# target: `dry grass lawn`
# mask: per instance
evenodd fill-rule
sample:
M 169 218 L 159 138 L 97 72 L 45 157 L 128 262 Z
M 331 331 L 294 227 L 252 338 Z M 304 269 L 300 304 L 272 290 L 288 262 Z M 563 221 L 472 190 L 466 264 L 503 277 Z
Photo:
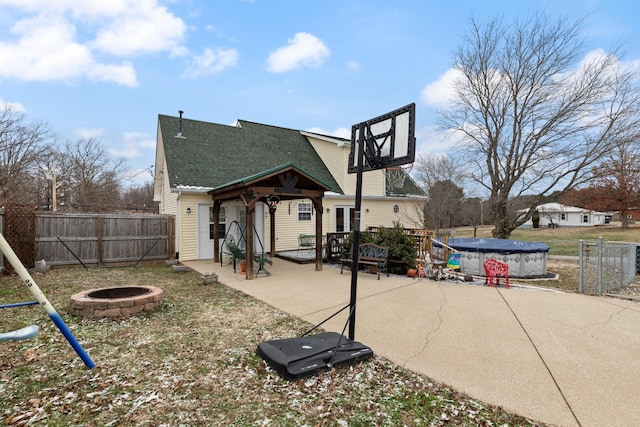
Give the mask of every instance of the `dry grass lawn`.
M 135 268 L 102 269 L 60 268 L 33 275 L 36 281 L 96 363 L 96 368 L 88 371 L 44 311 L 36 306 L 0 310 L 0 331 L 4 332 L 32 324 L 40 325 L 41 333 L 34 339 L 0 344 L 0 420 L 7 426 L 195 426 L 230 425 L 321 426 L 410 425 L 541 425 L 472 399 L 434 381 L 400 368 L 377 356 L 366 362 L 295 382 L 282 381 L 253 351 L 261 341 L 300 335 L 311 325 L 223 285 L 204 285 L 201 276 L 193 272 L 176 274 L 162 263 L 150 263 Z M 126 285 L 155 285 L 165 290 L 165 298 L 161 310 L 125 319 L 88 320 L 68 315 L 66 306 L 72 294 L 86 289 Z M 607 227 L 516 230 L 511 238 L 547 243 L 551 248 L 550 255 L 578 255 L 578 240 L 594 241 L 601 236 L 607 240 L 640 242 L 640 225 L 624 231 L 616 224 Z M 534 282 L 539 285 L 577 291 L 577 262 L 549 260 L 548 269 L 560 275 L 560 280 Z M 0 305 L 29 300 L 31 295 L 16 276 L 0 276 Z M 490 237 L 490 226 L 478 230 L 478 237 Z M 456 236 L 472 236 L 472 229 L 458 229 Z
M 479 426 L 539 424 L 470 398 L 434 381 L 400 368 L 381 357 L 296 382 L 288 382 L 277 376 L 254 352 L 259 343 L 266 340 L 295 336 L 306 330 L 309 325 L 248 296 L 220 284 L 204 285 L 201 276 L 193 272 L 178 274 L 162 264 L 145 264 L 136 268 L 102 269 L 60 268 L 33 277 L 96 363 L 96 368 L 88 370 L 43 311 L 36 306 L 0 310 L 0 331 L 8 331 L 35 323 L 41 327 L 40 336 L 29 340 L 0 343 L 0 420 L 7 426 L 249 426 L 262 425 L 285 426 L 376 426 L 468 425 Z M 165 299 L 160 310 L 131 318 L 93 320 L 77 318 L 67 314 L 66 306 L 72 294 L 86 289 L 125 285 L 155 285 L 165 290 Z M 28 292 L 16 276 L 0 276 L 0 304 L 30 300 Z

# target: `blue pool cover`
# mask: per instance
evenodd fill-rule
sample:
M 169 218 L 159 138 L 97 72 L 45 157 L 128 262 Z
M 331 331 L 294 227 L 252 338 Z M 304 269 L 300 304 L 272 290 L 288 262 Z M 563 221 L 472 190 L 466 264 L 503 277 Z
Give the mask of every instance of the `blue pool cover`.
M 456 250 L 466 252 L 490 252 L 503 254 L 520 253 L 527 253 L 548 252 L 550 248 L 545 244 L 537 242 L 533 242 L 505 239 L 483 238 L 449 238 L 448 245 Z M 434 239 L 433 244 L 438 247 L 442 247 L 442 243 L 439 239 Z

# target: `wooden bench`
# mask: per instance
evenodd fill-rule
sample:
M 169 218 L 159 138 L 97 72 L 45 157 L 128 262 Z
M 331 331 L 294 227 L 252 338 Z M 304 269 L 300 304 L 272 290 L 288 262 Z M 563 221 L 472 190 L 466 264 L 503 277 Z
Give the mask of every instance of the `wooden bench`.
M 388 270 L 388 257 L 389 249 L 390 248 L 371 243 L 364 243 L 359 245 L 358 256 L 358 266 L 363 265 L 372 267 L 376 269 L 378 276 L 378 281 L 380 278 L 380 273 L 385 272 L 388 278 L 389 275 Z M 348 258 L 342 258 L 338 261 L 342 262 L 341 273 L 342 275 L 345 264 L 350 268 L 353 262 L 352 257 Z
M 499 285 L 500 277 L 501 276 L 505 277 L 506 285 L 507 288 L 510 288 L 508 271 L 509 267 L 506 263 L 490 258 L 484 261 L 483 265 L 485 272 L 485 285 L 488 283 L 491 288 L 494 284 L 494 279 L 496 285 Z

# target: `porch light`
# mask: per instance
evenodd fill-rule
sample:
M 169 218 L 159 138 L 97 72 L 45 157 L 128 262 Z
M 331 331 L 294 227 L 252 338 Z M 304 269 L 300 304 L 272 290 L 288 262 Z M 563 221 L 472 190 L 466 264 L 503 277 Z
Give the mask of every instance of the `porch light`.
M 191 208 L 189 207 L 188 206 L 186 210 L 187 214 L 191 214 Z

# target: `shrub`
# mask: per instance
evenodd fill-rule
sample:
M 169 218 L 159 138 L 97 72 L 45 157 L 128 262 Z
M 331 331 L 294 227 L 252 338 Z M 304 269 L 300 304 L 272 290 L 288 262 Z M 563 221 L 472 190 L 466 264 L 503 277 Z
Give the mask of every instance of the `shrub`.
M 351 248 L 353 243 L 354 233 L 352 230 L 344 240 L 343 245 L 343 250 L 341 258 L 351 258 Z M 359 241 L 360 244 L 367 243 L 376 243 L 373 236 L 371 232 L 365 231 L 361 231 Z
M 394 222 L 393 228 L 381 227 L 374 234 L 363 230 L 360 234 L 360 244 L 367 243 L 374 243 L 383 246 L 389 247 L 389 252 L 388 256 L 389 262 L 388 268 L 390 273 L 404 275 L 408 268 L 414 268 L 416 260 L 416 244 L 415 240 L 404 232 L 404 227 L 398 222 Z M 353 230 L 344 240 L 343 247 L 342 258 L 350 258 L 351 250 L 353 239 Z
M 415 266 L 416 256 L 416 243 L 415 239 L 405 233 L 404 228 L 399 222 L 395 221 L 393 227 L 390 228 L 380 227 L 376 234 L 374 243 L 383 246 L 389 246 L 389 272 L 395 274 L 405 274 L 407 269 Z

